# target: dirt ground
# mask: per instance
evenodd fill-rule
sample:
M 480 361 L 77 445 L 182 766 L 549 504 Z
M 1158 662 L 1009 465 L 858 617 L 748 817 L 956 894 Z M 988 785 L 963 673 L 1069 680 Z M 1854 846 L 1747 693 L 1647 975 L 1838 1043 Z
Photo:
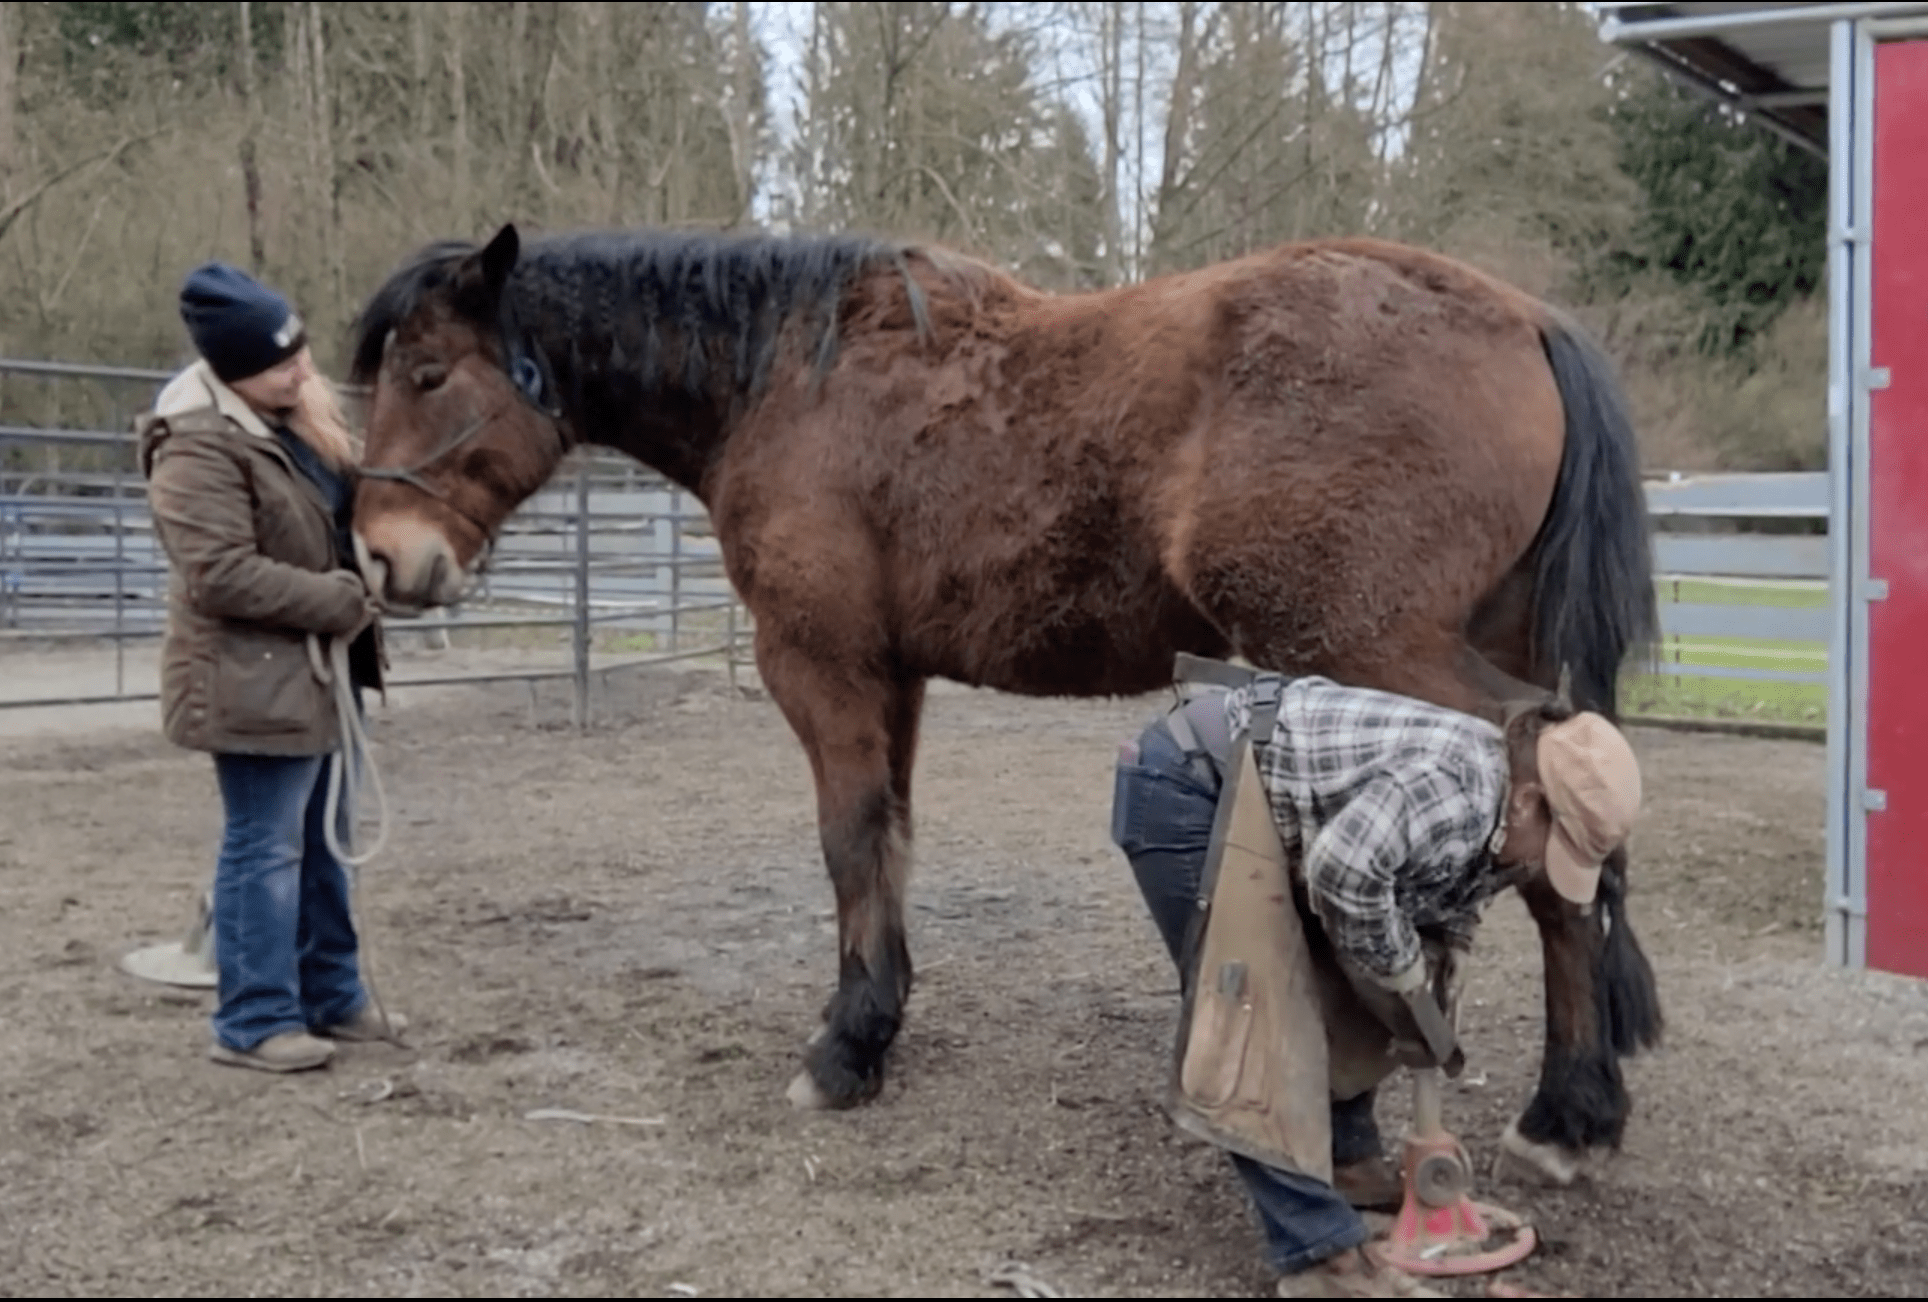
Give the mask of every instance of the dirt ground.
M 1219 1155 L 1174 1131 L 1160 1112 L 1177 986 L 1107 830 L 1111 756 L 1154 703 L 1031 701 L 943 686 L 932 692 L 923 742 L 912 928 L 919 983 L 882 1100 L 850 1115 L 798 1115 L 782 1098 L 834 974 L 834 926 L 803 755 L 767 698 L 730 693 L 719 672 L 656 670 L 618 676 L 587 736 L 566 728 L 566 689 L 468 688 L 398 700 L 375 723 L 394 815 L 390 850 L 364 881 L 365 934 L 381 993 L 413 1018 L 408 1047 L 351 1046 L 328 1071 L 278 1079 L 206 1061 L 208 996 L 134 982 L 113 966 L 126 950 L 180 933 L 209 868 L 220 819 L 210 765 L 142 727 L 8 737 L 0 747 L 0 1290 L 7 1295 L 1012 1295 L 989 1277 L 1012 1262 L 1069 1296 L 1269 1295 L 1259 1236 Z M 1536 942 L 1516 900 L 1492 908 L 1469 996 L 1471 1071 L 1447 1092 L 1447 1117 L 1482 1167 L 1481 1195 L 1530 1215 L 1545 1245 L 1511 1280 L 1583 1295 L 1895 1295 L 1928 1288 L 1928 985 L 1823 968 L 1818 925 L 1825 755 L 1813 744 L 1638 731 L 1651 811 L 1636 841 L 1634 917 L 1660 972 L 1671 1025 L 1665 1049 L 1629 1064 L 1637 1110 L 1623 1151 L 1573 1189 L 1552 1192 L 1485 1177 L 1500 1129 L 1531 1090 L 1540 1035 Z M 1396 1085 L 1381 1116 L 1396 1139 L 1406 1105 Z M 529 1120 L 541 1108 L 626 1120 Z

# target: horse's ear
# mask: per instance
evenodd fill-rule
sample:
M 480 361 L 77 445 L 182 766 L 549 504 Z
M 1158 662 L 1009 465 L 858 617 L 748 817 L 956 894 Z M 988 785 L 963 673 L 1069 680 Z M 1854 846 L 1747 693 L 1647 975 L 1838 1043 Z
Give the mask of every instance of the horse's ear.
M 494 296 L 499 295 L 518 259 L 520 246 L 519 235 L 513 223 L 505 223 L 480 253 L 480 267 L 485 288 Z
M 459 310 L 476 320 L 488 320 L 496 314 L 507 282 L 519 256 L 519 236 L 513 224 L 505 224 L 481 250 L 465 257 L 455 270 L 454 287 L 455 303 Z

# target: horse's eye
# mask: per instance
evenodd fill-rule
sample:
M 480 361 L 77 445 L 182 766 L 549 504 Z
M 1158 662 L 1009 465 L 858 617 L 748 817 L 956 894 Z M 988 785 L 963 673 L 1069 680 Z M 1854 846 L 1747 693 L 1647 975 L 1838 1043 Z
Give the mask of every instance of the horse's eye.
M 429 364 L 416 367 L 411 373 L 411 380 L 418 390 L 424 393 L 432 392 L 442 386 L 448 375 L 448 367 L 438 364 Z

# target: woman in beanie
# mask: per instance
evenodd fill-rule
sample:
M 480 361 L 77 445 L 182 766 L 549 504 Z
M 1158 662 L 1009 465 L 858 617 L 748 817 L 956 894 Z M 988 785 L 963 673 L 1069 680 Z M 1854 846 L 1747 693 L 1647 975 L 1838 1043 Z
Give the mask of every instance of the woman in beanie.
M 301 321 L 282 296 L 233 267 L 211 262 L 188 275 L 179 308 L 201 359 L 173 379 L 140 422 L 140 448 L 156 529 L 171 562 L 168 629 L 163 651 L 161 698 L 166 735 L 179 745 L 212 752 L 226 816 L 213 893 L 212 931 L 220 986 L 210 1057 L 218 1062 L 284 1073 L 328 1064 L 337 1040 L 372 1040 L 400 1027 L 392 1014 L 385 1029 L 361 985 L 346 870 L 324 843 L 327 773 L 341 741 L 331 689 L 322 679 L 329 639 L 347 640 L 355 687 L 380 685 L 377 607 L 355 568 L 349 527 L 356 448 L 329 385 L 314 368 Z

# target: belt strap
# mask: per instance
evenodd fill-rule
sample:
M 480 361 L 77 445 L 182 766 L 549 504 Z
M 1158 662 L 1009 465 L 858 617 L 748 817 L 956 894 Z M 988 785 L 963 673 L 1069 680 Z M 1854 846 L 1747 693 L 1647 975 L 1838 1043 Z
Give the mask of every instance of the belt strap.
M 1223 757 L 1215 756 L 1201 741 L 1186 714 L 1186 705 L 1182 703 L 1167 713 L 1163 721 L 1166 729 L 1184 753 L 1185 762 L 1202 782 L 1215 790 L 1223 783 L 1222 765 Z
M 1255 745 L 1270 743 L 1276 727 L 1285 680 L 1276 674 L 1255 674 L 1249 693 L 1250 717 L 1247 730 Z
M 1174 681 L 1180 683 L 1203 683 L 1235 690 L 1246 686 L 1261 674 L 1258 670 L 1180 651 L 1174 661 Z

